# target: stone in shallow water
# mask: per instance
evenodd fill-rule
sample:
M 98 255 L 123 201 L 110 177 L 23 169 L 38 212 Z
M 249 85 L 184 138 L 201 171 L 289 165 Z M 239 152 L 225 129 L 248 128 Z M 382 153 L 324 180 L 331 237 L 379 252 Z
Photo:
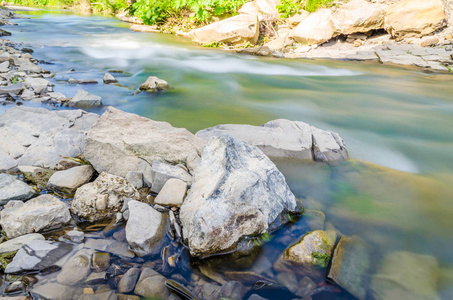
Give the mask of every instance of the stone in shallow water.
M 8 238 L 12 238 L 29 233 L 38 232 L 45 230 L 59 228 L 71 221 L 71 217 L 67 205 L 54 196 L 47 194 L 37 197 L 24 203 L 20 201 L 10 201 L 1 212 L 1 218 L 0 223 Z
M 367 244 L 357 236 L 348 237 L 342 236 L 337 245 L 333 254 L 330 267 L 327 274 L 327 278 L 331 279 L 350 293 L 359 299 L 365 299 L 369 283 L 369 273 L 371 261 L 371 250 L 368 244 Z
M 11 200 L 28 200 L 36 194 L 36 191 L 29 186 L 25 183 L 19 180 L 14 176 L 7 174 L 0 174 L 0 205 L 4 205 Z
M 437 260 L 432 256 L 417 254 L 405 251 L 400 251 L 392 253 L 384 258 L 380 265 L 379 271 L 372 278 L 372 284 L 371 286 L 373 298 L 378 300 L 383 299 L 411 299 L 418 300 L 439 299 L 437 292 L 437 280 L 439 273 L 439 266 Z
M 5 269 L 5 273 L 12 274 L 28 271 L 39 271 L 52 265 L 68 253 L 73 249 L 73 245 L 65 243 L 56 242 L 39 240 L 33 240 L 26 244 L 18 251 L 13 260 Z
M 142 270 L 142 271 L 139 279 L 134 291 L 134 294 L 142 296 L 146 298 L 152 298 L 165 299 L 171 295 L 165 285 L 166 278 L 157 272 L 150 268 L 146 268 Z
M 68 285 L 74 285 L 80 282 L 84 279 L 89 275 L 91 271 L 90 266 L 90 258 L 92 250 L 82 249 L 76 253 L 64 264 L 60 272 L 57 277 L 57 282 L 61 284 Z
M 102 101 L 100 96 L 93 95 L 83 90 L 78 90 L 78 91 L 74 97 L 68 102 L 69 106 L 74 107 L 80 107 L 85 108 L 90 107 L 94 107 L 102 105 Z
M 126 272 L 120 280 L 118 284 L 118 292 L 121 293 L 128 293 L 132 291 L 133 291 L 141 272 L 139 268 L 131 268 Z
M 103 82 L 106 84 L 114 83 L 118 83 L 118 81 L 114 76 L 109 73 L 106 73 L 103 78 Z
M 93 253 L 91 261 L 92 267 L 92 269 L 96 272 L 101 272 L 106 270 L 110 265 L 110 255 L 109 253 L 101 252 L 97 252 Z
M 157 211 L 148 204 L 136 201 L 128 201 L 129 213 L 129 217 L 126 226 L 126 238 L 132 250 L 139 256 L 143 256 L 158 252 L 166 232 L 168 225 L 168 220 L 167 216 Z
M 183 237 L 187 242 L 192 255 L 199 256 L 225 252 L 234 249 L 241 238 L 267 232 L 278 227 L 287 221 L 287 213 L 300 213 L 301 208 L 287 185 L 284 177 L 272 162 L 257 147 L 249 145 L 230 136 L 212 137 L 203 149 L 202 158 L 196 169 L 193 184 L 180 210 L 180 218 L 183 229 Z
M 152 93 L 164 91 L 172 89 L 172 88 L 166 81 L 155 76 L 149 76 L 146 81 L 147 82 L 143 83 L 140 87 L 140 90 Z

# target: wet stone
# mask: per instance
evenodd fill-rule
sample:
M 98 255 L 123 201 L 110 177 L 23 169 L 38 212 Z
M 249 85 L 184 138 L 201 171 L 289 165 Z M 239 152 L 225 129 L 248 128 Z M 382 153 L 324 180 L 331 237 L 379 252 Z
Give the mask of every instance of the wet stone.
M 95 293 L 94 295 L 90 295 L 84 294 L 79 297 L 78 300 L 117 300 L 118 298 L 115 292 L 113 291 L 105 291 L 107 292 L 99 293 Z
M 45 240 L 44 236 L 38 233 L 31 233 L 33 234 L 29 234 L 25 235 L 12 239 L 9 240 L 0 244 L 0 254 L 17 251 L 18 250 L 24 245 L 33 240 Z
M 107 273 L 105 272 L 92 272 L 87 278 L 85 281 L 86 284 L 91 285 L 96 285 L 104 283 L 107 279 Z
M 131 268 L 126 272 L 120 280 L 118 284 L 118 292 L 121 293 L 129 293 L 133 291 L 138 279 L 141 272 L 140 269 L 136 268 Z
M 142 296 L 146 298 L 163 298 L 165 299 L 171 295 L 165 285 L 166 278 L 155 271 L 149 268 L 143 269 L 137 284 L 134 291 L 134 294 Z
M 210 300 L 214 300 L 223 298 L 232 299 L 241 299 L 245 296 L 246 291 L 245 287 L 239 282 L 237 281 L 230 281 L 225 284 L 218 290 L 211 295 L 208 299 Z
M 80 282 L 88 276 L 91 272 L 90 267 L 90 253 L 85 249 L 78 252 L 66 262 L 61 271 L 58 275 L 57 278 L 58 283 L 68 285 L 74 285 Z
M 0 205 L 4 205 L 11 200 L 25 200 L 29 199 L 35 195 L 37 192 L 25 183 L 15 178 L 14 176 L 6 174 L 0 174 Z
M 94 254 L 93 252 L 91 263 L 92 261 L 92 269 L 96 272 L 101 272 L 107 270 L 110 265 L 110 255 L 109 253 L 101 252 L 95 252 Z
M 6 287 L 4 292 L 7 294 L 11 294 L 20 292 L 25 291 L 26 287 L 26 285 L 21 281 L 16 281 L 12 283 Z
M 140 300 L 140 297 L 134 295 L 118 294 L 117 293 L 118 299 L 119 300 Z

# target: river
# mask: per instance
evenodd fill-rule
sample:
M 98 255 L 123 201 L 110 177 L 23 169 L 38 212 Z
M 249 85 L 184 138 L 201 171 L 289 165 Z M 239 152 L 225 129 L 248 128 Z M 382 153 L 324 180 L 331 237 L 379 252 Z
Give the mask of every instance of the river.
M 34 58 L 50 63 L 40 65 L 57 75 L 51 80 L 55 85 L 55 90 L 69 97 L 74 96 L 80 86 L 65 83 L 69 78 L 96 79 L 101 82 L 106 70 L 121 70 L 125 73 L 111 73 L 120 81 L 120 86 L 98 84 L 81 87 L 101 97 L 104 105 L 109 105 L 156 120 L 166 121 L 177 127 L 184 127 L 193 132 L 215 125 L 233 123 L 258 125 L 277 118 L 303 121 L 317 127 L 338 132 L 345 141 L 353 161 L 334 167 L 316 164 L 282 161 L 277 163 L 296 196 L 306 199 L 307 207 L 321 210 L 325 213 L 327 225 L 346 235 L 359 235 L 377 250 L 377 260 L 392 252 L 401 250 L 434 256 L 441 267 L 437 289 L 439 297 L 449 300 L 453 294 L 453 231 L 453 75 L 427 73 L 420 70 L 371 63 L 322 60 L 290 60 L 244 56 L 196 46 L 184 38 L 163 34 L 137 33 L 129 30 L 128 25 L 111 18 L 96 16 L 80 16 L 61 11 L 40 12 L 24 12 L 30 19 L 13 20 L 19 25 L 2 27 L 13 34 L 9 39 L 34 49 Z M 169 82 L 175 89 L 168 93 L 158 94 L 137 93 L 139 87 L 151 74 Z M 262 253 L 273 253 L 272 246 L 265 245 Z M 105 108 L 98 108 L 91 111 L 102 113 Z

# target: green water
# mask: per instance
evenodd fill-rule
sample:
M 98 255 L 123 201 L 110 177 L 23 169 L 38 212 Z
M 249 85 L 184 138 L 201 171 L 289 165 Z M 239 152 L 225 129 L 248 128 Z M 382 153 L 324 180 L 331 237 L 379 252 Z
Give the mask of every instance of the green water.
M 14 34 L 10 39 L 35 49 L 34 58 L 54 63 L 42 66 L 57 74 L 53 80 L 56 89 L 71 98 L 79 87 L 65 84 L 63 80 L 71 78 L 97 79 L 101 82 L 105 71 L 114 69 L 126 72 L 122 74 L 114 73 L 122 86 L 89 85 L 82 88 L 103 98 L 103 103 L 156 120 L 166 121 L 177 127 L 184 127 L 193 132 L 218 124 L 237 123 L 258 125 L 277 118 L 303 121 L 320 128 L 338 132 L 346 142 L 351 158 L 370 162 L 353 161 L 332 168 L 321 164 L 304 164 L 292 161 L 276 162 L 296 196 L 304 198 L 307 207 L 323 211 L 326 216 L 326 227 L 333 228 L 346 235 L 358 235 L 372 245 L 378 252 L 377 260 L 396 250 L 403 250 L 435 256 L 443 269 L 437 287 L 439 296 L 449 300 L 453 294 L 453 259 L 451 255 L 453 246 L 453 75 L 433 74 L 414 69 L 384 66 L 374 63 L 330 61 L 285 60 L 234 55 L 221 51 L 196 47 L 183 38 L 158 34 L 135 33 L 128 30 L 128 25 L 109 18 L 80 16 L 40 12 L 30 15 L 31 19 L 17 20 L 18 26 L 3 26 Z M 139 86 L 149 75 L 155 75 L 169 82 L 175 89 L 168 93 L 153 95 L 144 93 L 136 94 Z M 102 114 L 103 108 L 94 111 Z

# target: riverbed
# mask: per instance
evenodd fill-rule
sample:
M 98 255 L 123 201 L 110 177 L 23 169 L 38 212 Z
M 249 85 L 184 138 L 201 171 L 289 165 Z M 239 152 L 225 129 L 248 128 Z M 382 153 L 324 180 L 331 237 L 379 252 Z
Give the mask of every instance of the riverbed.
M 51 80 L 55 85 L 54 90 L 72 98 L 80 87 L 101 97 L 104 105 L 109 105 L 156 120 L 169 122 L 174 126 L 187 128 L 193 133 L 211 126 L 230 123 L 260 125 L 270 120 L 281 118 L 306 122 L 316 127 L 338 132 L 345 141 L 353 161 L 332 167 L 321 164 L 309 164 L 291 161 L 276 162 L 296 196 L 304 199 L 305 208 L 323 211 L 326 217 L 326 227 L 333 228 L 345 235 L 358 235 L 374 247 L 377 261 L 391 252 L 401 250 L 434 256 L 442 268 L 437 287 L 438 295 L 445 299 L 451 298 L 453 291 L 453 259 L 450 254 L 453 247 L 453 184 L 453 97 L 453 75 L 426 73 L 416 69 L 384 66 L 374 63 L 321 60 L 287 60 L 236 55 L 217 50 L 198 47 L 183 38 L 162 34 L 138 33 L 130 31 L 127 24 L 111 18 L 96 16 L 80 16 L 64 11 L 23 12 L 29 19 L 13 20 L 19 25 L 1 27 L 13 33 L 10 39 L 34 50 L 33 56 L 43 62 L 39 65 L 57 75 Z M 138 87 L 151 75 L 164 79 L 175 88 L 171 92 L 158 94 L 138 93 Z M 290 242 L 278 242 L 289 228 L 285 228 L 274 235 L 278 249 L 269 243 L 263 246 L 262 254 L 272 261 Z M 68 78 L 85 79 L 96 79 L 101 83 L 90 85 L 68 85 Z M 103 85 L 102 78 L 108 70 L 119 80 L 120 85 Z M 295 226 L 301 235 L 307 229 L 306 220 L 302 219 Z M 91 111 L 101 114 L 106 108 L 98 108 Z M 353 297 L 342 292 L 341 297 Z

